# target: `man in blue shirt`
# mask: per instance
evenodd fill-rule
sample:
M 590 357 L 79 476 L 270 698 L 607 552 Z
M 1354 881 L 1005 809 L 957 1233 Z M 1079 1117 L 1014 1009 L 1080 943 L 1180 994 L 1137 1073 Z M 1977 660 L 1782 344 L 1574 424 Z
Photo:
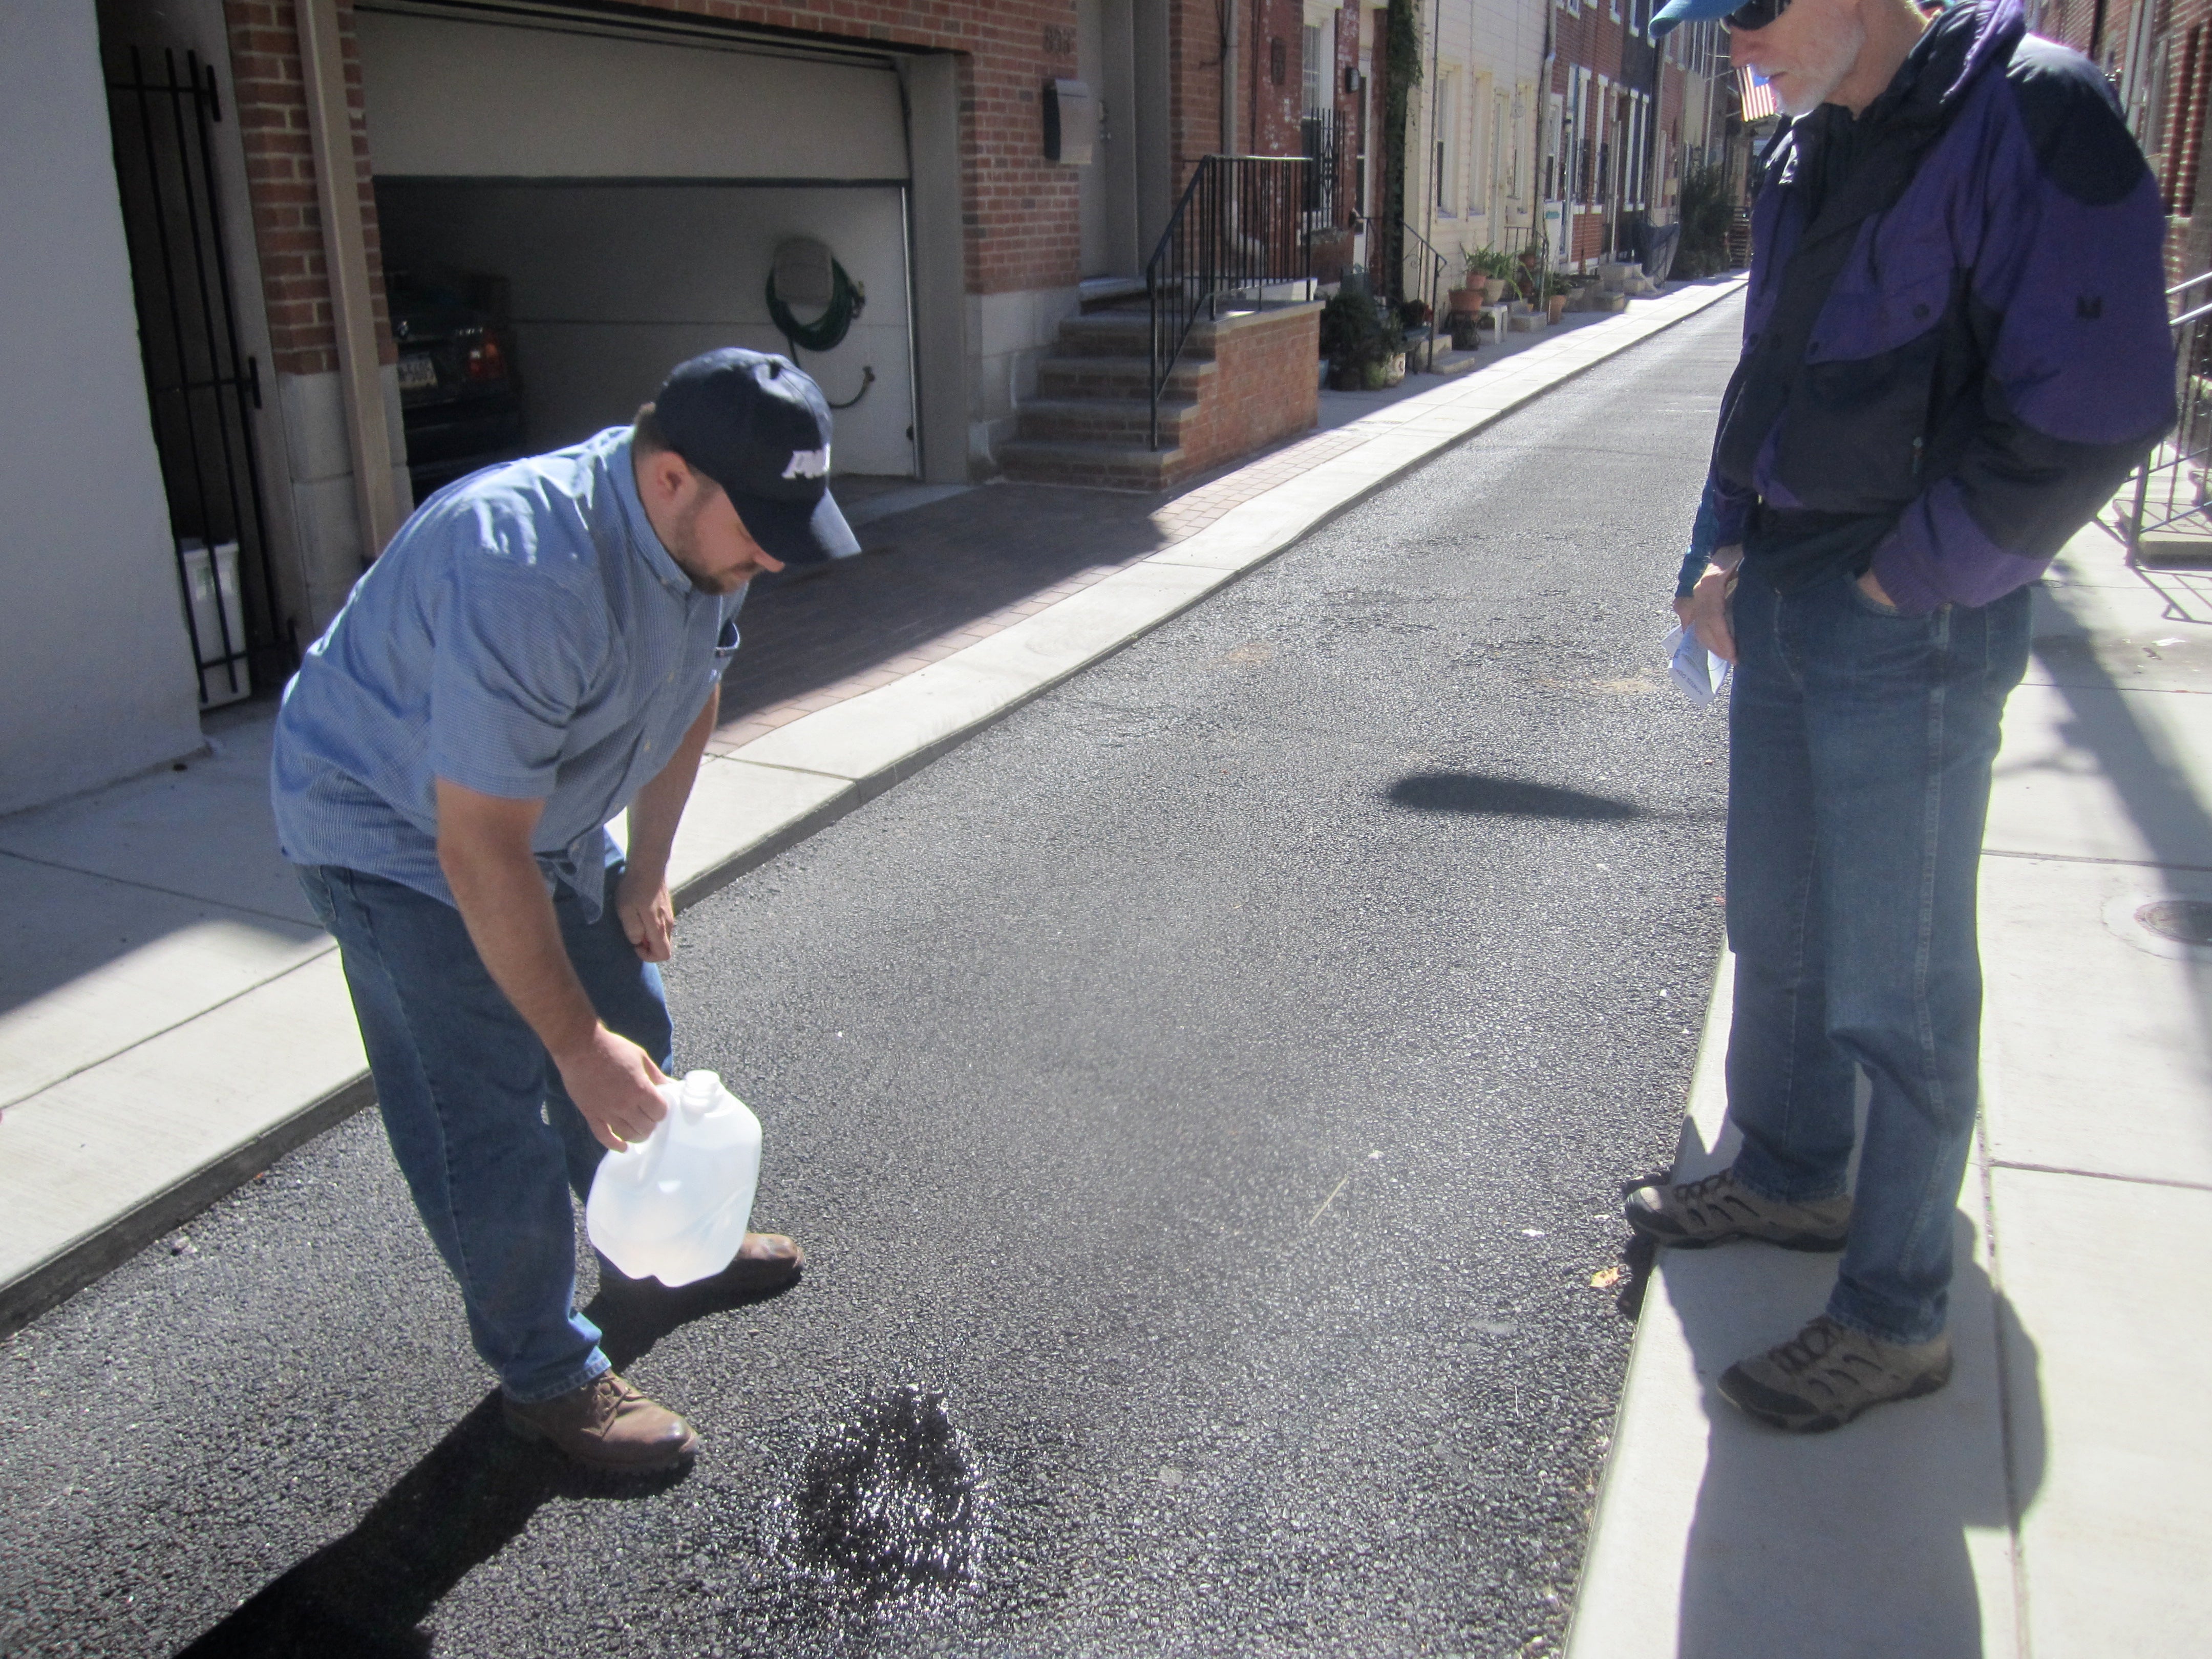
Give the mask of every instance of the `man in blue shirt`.
M 817 386 L 783 358 L 727 349 L 680 364 L 631 427 L 467 477 L 424 503 L 365 575 L 287 690 L 276 727 L 271 789 L 281 845 L 340 949 L 392 1149 L 431 1237 L 460 1285 L 477 1351 L 500 1376 L 509 1425 L 590 1465 L 639 1471 L 672 1466 L 696 1447 L 690 1426 L 617 1377 L 574 1299 L 573 1210 L 607 1150 L 647 1137 L 660 1117 L 673 1037 L 657 964 L 670 957 L 673 917 L 665 872 L 677 828 L 716 714 L 720 677 L 738 642 L 734 617 L 753 575 L 854 553 L 858 547 L 827 489 L 831 418 Z M 803 1258 L 787 1237 L 750 1234 L 732 1273 L 762 1288 L 794 1278 Z M 604 826 L 629 810 L 626 855 Z

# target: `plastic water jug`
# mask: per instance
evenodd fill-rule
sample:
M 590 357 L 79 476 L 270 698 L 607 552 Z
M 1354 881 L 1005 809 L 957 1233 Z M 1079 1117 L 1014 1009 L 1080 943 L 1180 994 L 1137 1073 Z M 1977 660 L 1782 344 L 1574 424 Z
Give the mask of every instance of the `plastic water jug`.
M 660 1089 L 670 1109 L 649 1136 L 601 1159 L 586 1206 L 587 1232 L 596 1248 L 630 1278 L 653 1277 L 672 1288 L 708 1278 L 728 1267 L 744 1239 L 757 1187 L 762 1133 L 755 1114 L 726 1090 L 715 1072 L 698 1069 Z

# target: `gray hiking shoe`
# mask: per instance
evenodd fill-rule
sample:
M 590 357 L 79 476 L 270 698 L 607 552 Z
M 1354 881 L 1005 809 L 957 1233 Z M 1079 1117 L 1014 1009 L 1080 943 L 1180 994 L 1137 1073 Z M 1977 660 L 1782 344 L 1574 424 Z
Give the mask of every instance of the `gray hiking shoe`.
M 1851 1206 L 1848 1194 L 1803 1205 L 1782 1203 L 1762 1198 L 1738 1183 L 1730 1168 L 1692 1183 L 1656 1183 L 1636 1188 L 1623 1204 L 1626 1218 L 1636 1231 L 1662 1245 L 1685 1249 L 1703 1248 L 1741 1239 L 1753 1239 L 1801 1251 L 1835 1252 L 1845 1246 Z
M 1887 1343 L 1839 1325 L 1824 1315 L 1808 1322 L 1796 1338 L 1729 1368 L 1717 1384 L 1721 1395 L 1746 1414 L 1788 1432 L 1809 1433 L 1835 1430 L 1876 1404 L 1923 1396 L 1942 1389 L 1950 1378 L 1954 1357 L 1947 1334 L 1912 1346 Z

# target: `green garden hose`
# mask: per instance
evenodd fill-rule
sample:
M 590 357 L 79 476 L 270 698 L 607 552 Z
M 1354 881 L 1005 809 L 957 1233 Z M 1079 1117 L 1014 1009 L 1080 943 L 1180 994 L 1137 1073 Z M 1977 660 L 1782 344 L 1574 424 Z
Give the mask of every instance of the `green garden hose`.
M 865 289 L 853 281 L 840 263 L 832 258 L 832 298 L 823 315 L 811 324 L 801 324 L 778 295 L 772 267 L 766 286 L 766 301 L 771 319 L 785 337 L 793 362 L 798 362 L 799 348 L 819 353 L 830 350 L 841 343 L 866 306 Z M 864 367 L 861 387 L 850 400 L 830 403 L 831 410 L 843 410 L 858 403 L 876 380 L 872 367 Z
M 832 297 L 823 314 L 811 324 L 801 323 L 779 297 L 772 270 L 766 286 L 766 301 L 770 318 L 792 346 L 818 353 L 829 351 L 841 343 L 866 306 L 865 290 L 850 278 L 842 264 L 832 259 Z

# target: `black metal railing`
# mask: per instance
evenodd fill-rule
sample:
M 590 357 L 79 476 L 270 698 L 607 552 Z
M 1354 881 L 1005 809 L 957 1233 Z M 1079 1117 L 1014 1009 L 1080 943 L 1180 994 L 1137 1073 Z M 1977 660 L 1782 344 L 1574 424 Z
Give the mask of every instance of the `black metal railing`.
M 2168 289 L 2168 306 L 2179 311 L 2172 324 L 2176 360 L 2178 420 L 2174 428 L 2137 469 L 2128 539 L 2131 556 L 2139 556 L 2143 533 L 2185 526 L 2205 538 L 2207 553 L 2212 553 L 2212 514 L 2208 514 L 2208 471 L 2212 471 L 2212 290 L 2197 295 L 2193 302 L 2184 296 L 2212 283 L 2210 271 Z
M 1340 122 L 1334 110 L 1311 112 L 1301 118 L 1301 153 L 1309 164 L 1302 201 L 1304 210 L 1320 228 L 1334 228 L 1340 222 L 1337 209 L 1340 186 Z
M 1167 382 L 1200 314 L 1218 319 L 1224 300 L 1242 301 L 1246 310 L 1258 308 L 1274 290 L 1295 283 L 1311 288 L 1311 244 L 1317 220 L 1305 210 L 1313 162 L 1304 156 L 1206 155 L 1200 159 L 1147 265 L 1146 280 L 1151 340 L 1149 442 L 1159 449 L 1159 405 Z
M 1449 267 L 1443 255 L 1409 223 L 1402 228 L 1404 235 L 1410 246 L 1404 251 L 1407 263 L 1413 265 L 1423 253 L 1427 256 L 1426 306 L 1429 348 L 1427 361 L 1419 366 L 1425 368 L 1433 359 L 1438 304 L 1441 300 L 1446 271 Z
M 222 118 L 214 71 L 191 52 L 147 53 L 134 46 L 109 64 L 111 129 L 153 432 L 164 480 L 202 705 L 219 704 L 276 684 L 293 663 L 273 580 L 252 413 L 262 406 L 259 368 L 242 345 L 216 193 L 217 173 L 211 127 Z

